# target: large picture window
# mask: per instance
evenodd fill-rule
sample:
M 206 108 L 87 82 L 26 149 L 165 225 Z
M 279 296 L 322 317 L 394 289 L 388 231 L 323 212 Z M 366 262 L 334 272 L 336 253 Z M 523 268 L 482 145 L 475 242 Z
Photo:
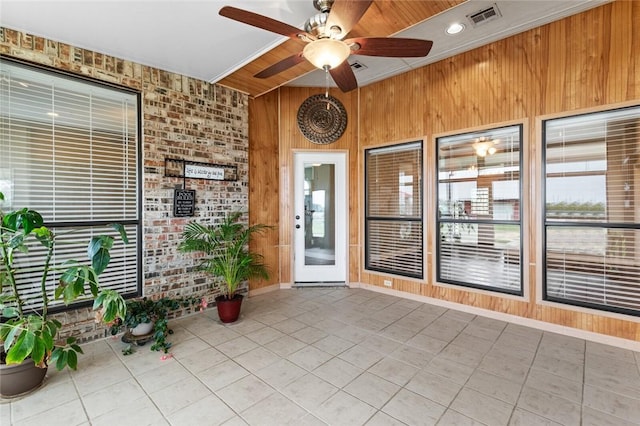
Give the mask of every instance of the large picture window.
M 522 126 L 517 125 L 484 131 L 437 138 L 437 201 L 436 233 L 437 237 L 437 281 L 446 283 L 522 295 L 521 240 L 521 152 Z
M 423 229 L 422 206 L 422 142 L 415 142 L 365 150 L 365 196 L 366 200 L 365 217 L 365 269 L 418 278 L 423 278 Z
M 640 316 L 640 107 L 634 107 L 543 121 L 545 210 L 544 215 L 544 299 L 553 301 Z
M 69 259 L 86 260 L 86 242 L 94 235 L 106 233 L 115 235 L 108 225 L 116 222 L 125 226 L 130 241 L 126 246 L 118 237 L 111 252 L 111 264 L 100 277 L 100 286 L 117 290 L 124 295 L 138 295 L 141 281 L 139 258 L 140 231 L 139 134 L 140 124 L 139 95 L 133 92 L 10 60 L 0 58 L 0 190 L 5 194 L 4 211 L 27 207 L 37 210 L 57 236 L 55 263 L 59 264 Z M 28 272 L 18 277 L 27 308 L 39 309 L 39 283 Z M 55 287 L 59 277 L 52 273 L 47 286 Z M 40 244 L 34 244 L 29 250 L 35 253 L 44 250 Z M 61 302 L 54 302 L 53 307 L 62 308 Z

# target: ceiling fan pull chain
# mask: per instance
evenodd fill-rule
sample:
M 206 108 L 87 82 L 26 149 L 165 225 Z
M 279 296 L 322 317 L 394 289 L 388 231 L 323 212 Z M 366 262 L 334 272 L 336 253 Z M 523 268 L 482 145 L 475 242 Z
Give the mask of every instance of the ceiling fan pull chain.
M 327 66 L 324 67 L 325 73 L 325 88 L 326 86 L 325 93 L 325 98 L 329 99 L 329 67 Z M 327 109 L 329 109 L 330 105 L 331 104 L 327 103 Z

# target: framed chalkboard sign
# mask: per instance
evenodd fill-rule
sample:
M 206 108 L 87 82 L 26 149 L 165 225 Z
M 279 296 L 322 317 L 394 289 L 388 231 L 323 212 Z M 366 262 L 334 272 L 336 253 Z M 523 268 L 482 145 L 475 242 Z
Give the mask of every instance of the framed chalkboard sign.
M 175 189 L 174 192 L 174 217 L 185 217 L 194 216 L 195 212 L 195 190 Z

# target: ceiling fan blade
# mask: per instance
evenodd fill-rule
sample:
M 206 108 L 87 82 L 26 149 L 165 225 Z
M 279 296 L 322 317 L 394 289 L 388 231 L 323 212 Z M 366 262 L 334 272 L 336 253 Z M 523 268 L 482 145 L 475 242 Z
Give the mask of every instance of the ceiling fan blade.
M 225 6 L 220 9 L 219 14 L 230 19 L 272 32 L 286 36 L 294 39 L 298 39 L 300 35 L 308 36 L 313 39 L 311 35 L 300 29 L 287 24 L 259 14 L 229 6 Z
M 338 38 L 343 39 L 357 23 L 370 6 L 373 0 L 336 0 L 332 6 L 328 18 L 326 28 L 330 29 L 334 26 L 341 28 L 341 34 Z
M 350 45 L 354 43 L 361 47 L 357 49 L 352 48 L 352 54 L 359 55 L 393 57 L 422 57 L 427 56 L 432 47 L 433 41 L 407 38 L 363 37 L 345 40 L 346 43 Z
M 352 69 L 348 61 L 346 59 L 342 64 L 337 67 L 329 69 L 329 72 L 337 85 L 343 92 L 348 92 L 357 88 L 358 86 L 356 78 Z
M 302 52 L 296 54 L 286 58 L 272 65 L 258 73 L 253 77 L 260 78 L 268 78 L 288 69 L 304 61 L 306 59 L 302 56 Z

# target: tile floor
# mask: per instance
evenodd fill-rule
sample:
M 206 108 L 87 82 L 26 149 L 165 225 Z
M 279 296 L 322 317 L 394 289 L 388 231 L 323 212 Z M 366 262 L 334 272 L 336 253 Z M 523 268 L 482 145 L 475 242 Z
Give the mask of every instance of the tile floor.
M 214 309 L 169 323 L 174 328 L 172 357 L 166 360 L 143 345 L 133 355 L 122 356 L 120 339 L 109 339 L 85 345 L 78 372 L 51 372 L 42 388 L 29 396 L 0 403 L 1 425 L 221 425 L 571 425 L 640 425 L 640 353 L 633 352 L 365 290 L 309 288 L 277 291 L 245 300 L 241 320 L 227 326 L 220 324 Z

